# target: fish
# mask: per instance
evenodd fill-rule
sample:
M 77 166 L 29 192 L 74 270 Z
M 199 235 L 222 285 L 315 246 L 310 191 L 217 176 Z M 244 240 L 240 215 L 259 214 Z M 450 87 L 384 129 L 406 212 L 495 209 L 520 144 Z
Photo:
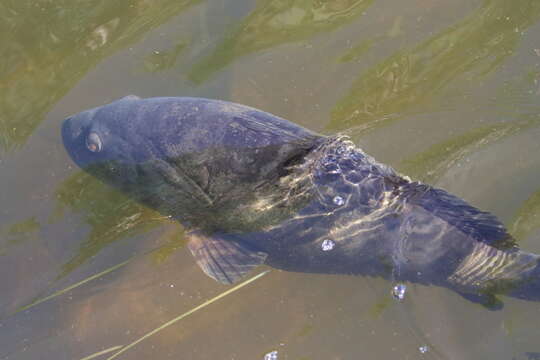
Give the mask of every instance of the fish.
M 188 247 L 199 267 L 210 277 L 223 284 L 235 283 L 261 264 L 286 271 L 382 277 L 396 283 L 406 282 L 445 287 L 493 311 L 504 306 L 499 294 L 532 301 L 540 300 L 540 256 L 520 249 L 515 240 L 495 216 L 480 210 L 442 189 L 411 179 L 369 156 L 345 135 L 324 136 L 274 115 L 254 108 L 226 101 L 187 97 L 141 98 L 131 95 L 102 106 L 83 111 L 63 120 L 61 132 L 64 146 L 73 161 L 82 169 L 137 201 L 182 224 L 186 230 Z

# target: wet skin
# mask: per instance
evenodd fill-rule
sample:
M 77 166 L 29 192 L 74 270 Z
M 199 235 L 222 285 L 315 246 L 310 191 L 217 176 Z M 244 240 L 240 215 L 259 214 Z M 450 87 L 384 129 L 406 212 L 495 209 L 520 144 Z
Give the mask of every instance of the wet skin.
M 539 256 L 521 251 L 502 225 L 493 215 L 479 210 L 445 191 L 414 181 L 375 161 L 343 136 L 324 137 L 271 114 L 241 105 L 222 101 L 196 98 L 141 98 L 129 96 L 104 106 L 84 111 L 65 120 L 62 129 L 65 148 L 78 166 L 144 204 L 176 219 L 188 229 L 189 247 L 197 262 L 206 274 L 223 283 L 234 283 L 255 267 L 263 263 L 289 271 L 379 276 L 396 281 L 409 281 L 447 287 L 491 309 L 500 308 L 501 302 L 494 296 L 500 293 L 528 300 L 540 300 L 540 283 Z

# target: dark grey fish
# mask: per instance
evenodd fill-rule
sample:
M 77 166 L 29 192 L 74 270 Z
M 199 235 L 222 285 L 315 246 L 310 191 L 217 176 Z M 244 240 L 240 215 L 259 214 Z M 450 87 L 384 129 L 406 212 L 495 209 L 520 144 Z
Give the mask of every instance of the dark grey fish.
M 65 120 L 62 129 L 63 142 L 72 159 L 85 170 L 144 204 L 178 220 L 189 230 L 189 248 L 205 273 L 221 283 L 234 283 L 255 267 L 263 263 L 289 271 L 379 276 L 396 281 L 408 281 L 451 288 L 471 300 L 493 309 L 501 306 L 495 294 L 504 294 L 528 300 L 540 300 L 539 256 L 519 250 L 502 224 L 492 215 L 479 210 L 443 190 L 410 180 L 367 155 L 344 136 L 322 136 L 273 115 L 248 107 L 228 102 L 196 98 L 141 98 L 129 96 L 109 104 L 82 112 Z
M 528 360 L 540 360 L 540 352 L 524 352 L 525 355 Z

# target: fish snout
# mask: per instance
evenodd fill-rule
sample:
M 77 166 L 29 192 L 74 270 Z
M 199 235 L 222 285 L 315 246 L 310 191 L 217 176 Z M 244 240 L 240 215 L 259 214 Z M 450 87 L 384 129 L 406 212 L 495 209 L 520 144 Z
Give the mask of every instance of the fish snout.
M 64 147 L 70 156 L 79 166 L 86 165 L 87 159 L 85 159 L 86 149 L 84 137 L 88 126 L 84 118 L 81 118 L 75 115 L 66 118 L 63 121 L 61 129 L 61 134 Z
M 82 132 L 83 128 L 81 124 L 77 124 L 73 119 L 73 117 L 69 117 L 63 120 L 61 132 L 63 141 L 66 147 L 74 142 L 74 140 L 78 138 Z

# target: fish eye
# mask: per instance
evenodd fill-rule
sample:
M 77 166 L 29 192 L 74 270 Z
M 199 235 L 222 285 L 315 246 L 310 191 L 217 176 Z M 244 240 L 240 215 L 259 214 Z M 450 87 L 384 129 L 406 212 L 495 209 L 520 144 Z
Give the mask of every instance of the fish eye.
M 98 134 L 94 132 L 90 132 L 86 139 L 86 146 L 89 151 L 96 153 L 101 151 L 102 149 L 102 142 Z

